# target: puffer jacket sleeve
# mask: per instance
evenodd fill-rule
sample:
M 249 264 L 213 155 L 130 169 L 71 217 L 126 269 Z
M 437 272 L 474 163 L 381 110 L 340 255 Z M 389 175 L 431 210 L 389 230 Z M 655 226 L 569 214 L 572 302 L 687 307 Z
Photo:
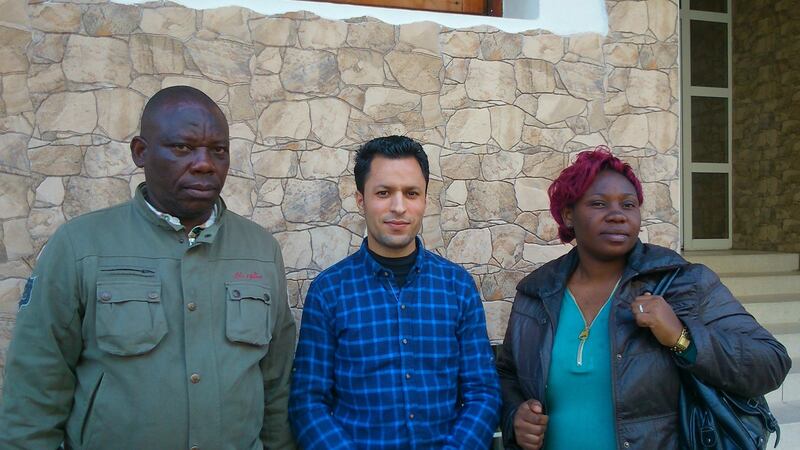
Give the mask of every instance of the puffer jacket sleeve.
M 680 358 L 676 358 L 677 364 L 687 368 L 698 377 L 712 385 L 739 396 L 752 397 L 765 394 L 779 387 L 791 369 L 791 361 L 784 346 L 779 342 L 749 314 L 714 272 L 705 266 L 692 264 L 686 267 L 684 276 L 695 278 L 698 303 L 693 313 L 679 316 L 688 329 L 697 350 L 697 357 L 694 363 L 690 364 Z

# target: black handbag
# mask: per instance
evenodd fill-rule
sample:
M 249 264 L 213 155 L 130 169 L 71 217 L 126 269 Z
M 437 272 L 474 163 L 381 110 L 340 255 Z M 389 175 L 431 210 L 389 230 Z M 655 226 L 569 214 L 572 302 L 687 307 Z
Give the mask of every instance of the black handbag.
M 770 433 L 776 433 L 775 448 L 780 440 L 780 429 L 776 419 L 772 414 L 764 397 L 742 398 L 706 384 L 687 370 L 679 369 L 681 384 L 679 403 L 679 429 L 682 448 L 693 450 L 707 449 L 714 450 L 765 450 Z M 662 296 L 681 269 L 677 268 L 660 281 L 653 294 Z

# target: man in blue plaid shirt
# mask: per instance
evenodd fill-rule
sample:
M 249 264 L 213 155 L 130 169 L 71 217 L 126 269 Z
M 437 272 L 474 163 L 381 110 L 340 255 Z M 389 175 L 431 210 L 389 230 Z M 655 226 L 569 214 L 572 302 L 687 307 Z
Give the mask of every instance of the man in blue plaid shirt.
M 406 137 L 392 136 L 370 140 L 359 149 L 355 162 L 356 201 L 366 220 L 368 235 L 360 250 L 319 274 L 311 285 L 305 301 L 299 342 L 295 359 L 290 401 L 290 420 L 299 443 L 305 450 L 358 449 L 488 449 L 497 423 L 500 403 L 499 386 L 486 330 L 484 311 L 472 277 L 464 269 L 425 249 L 417 236 L 424 214 L 429 173 L 428 160 L 420 144 Z

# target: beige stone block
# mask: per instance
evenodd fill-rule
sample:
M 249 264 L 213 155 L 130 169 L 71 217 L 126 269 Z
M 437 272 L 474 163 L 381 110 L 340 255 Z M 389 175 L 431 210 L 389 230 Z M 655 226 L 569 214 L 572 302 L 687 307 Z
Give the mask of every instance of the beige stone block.
M 505 62 L 495 61 L 483 61 L 475 59 L 470 61 L 468 74 L 466 82 L 466 87 L 469 97 L 474 100 L 495 101 L 502 101 L 512 105 L 516 96 L 516 82 L 513 65 Z
M 253 62 L 253 72 L 256 74 L 277 74 L 280 72 L 282 64 L 282 59 L 279 48 L 273 47 L 265 47 L 255 58 Z
M 524 111 L 517 107 L 509 105 L 507 106 L 499 106 L 489 108 L 492 133 L 492 137 L 502 149 L 509 150 L 520 142 L 525 116 Z
M 505 335 L 509 317 L 511 312 L 512 304 L 510 301 L 489 301 L 483 303 L 484 310 L 486 318 L 488 337 L 492 343 L 501 343 Z M 516 283 L 507 283 L 516 286 Z M 497 275 L 502 276 L 502 272 Z M 517 282 L 522 279 L 520 278 Z
M 45 239 L 50 237 L 56 230 L 60 226 L 66 222 L 61 207 L 52 207 L 50 208 L 33 208 L 27 220 L 26 226 L 30 234 L 30 237 L 34 239 Z
M 29 50 L 29 57 L 31 62 L 37 64 L 42 64 L 57 63 L 62 61 L 66 47 L 66 45 L 69 35 L 63 34 L 56 34 L 52 33 L 42 34 L 38 33 L 34 35 L 34 40 L 30 43 Z
M 128 183 L 130 196 L 133 198 L 139 185 L 145 182 L 145 176 L 143 172 L 139 172 L 132 175 Z
M 499 31 L 493 33 L 485 34 L 481 42 L 481 55 L 484 60 L 510 60 L 518 58 L 522 50 L 522 35 Z
M 97 110 L 94 95 L 90 92 L 60 92 L 52 94 L 44 100 L 36 112 L 36 118 L 40 132 L 55 131 L 62 131 L 80 133 L 88 133 L 95 129 L 97 122 Z
M 0 135 L 0 168 L 9 169 L 14 172 L 20 172 L 26 174 L 30 173 L 30 164 L 27 153 L 27 149 L 29 138 L 28 136 L 16 133 L 4 133 Z
M 349 84 L 363 85 L 372 84 L 381 84 L 384 80 L 384 73 L 383 54 L 374 51 L 359 49 L 343 48 L 339 50 L 337 59 L 342 81 Z
M 298 38 L 301 47 L 308 49 L 337 49 L 343 45 L 347 37 L 347 23 L 340 21 L 317 19 L 319 20 L 301 21 L 298 30 Z
M 140 8 L 133 5 L 125 5 L 111 3 L 107 4 L 95 5 L 90 5 L 82 15 L 82 22 L 87 34 L 94 36 L 115 36 L 131 34 L 138 28 L 140 19 Z
M 555 220 L 550 212 L 546 212 L 539 215 L 538 219 L 539 219 L 538 223 L 535 229 L 535 234 L 542 240 L 548 242 L 554 241 L 559 238 L 558 233 L 558 224 Z
M 256 114 L 253 105 L 253 101 L 250 95 L 250 87 L 246 85 L 238 85 L 229 88 L 229 96 L 230 100 L 229 105 L 231 116 L 231 120 L 237 121 L 242 120 L 247 120 L 256 118 Z
M 527 261 L 534 264 L 543 264 L 558 258 L 569 252 L 572 248 L 572 246 L 567 244 L 545 245 L 525 243 L 523 251 L 523 258 Z
M 504 224 L 489 228 L 492 239 L 492 253 L 494 260 L 498 262 L 500 266 L 507 269 L 511 268 L 522 259 L 523 249 L 523 245 L 528 234 L 522 227 L 512 224 Z
M 318 222 L 335 223 L 341 208 L 341 201 L 336 183 L 325 180 L 317 180 L 309 181 L 294 179 L 289 179 L 286 183 L 284 201 L 281 208 L 287 221 L 298 223 L 313 223 Z
M 339 226 L 324 226 L 310 229 L 312 253 L 312 261 L 318 270 L 323 270 L 328 268 L 348 255 L 349 245 L 351 234 L 348 230 Z
M 284 220 L 279 206 L 271 206 L 267 207 L 255 207 L 251 220 L 261 226 L 267 231 L 271 233 L 277 233 L 286 230 L 286 224 Z
M 442 156 L 440 162 L 443 176 L 452 179 L 459 179 L 464 180 L 477 178 L 480 173 L 480 160 L 478 155 L 470 154 L 452 154 L 454 155 Z
M 642 182 L 666 181 L 673 180 L 678 178 L 678 158 L 670 155 L 659 155 L 661 154 L 639 159 L 639 167 L 637 174 Z
M 126 87 L 131 80 L 131 66 L 127 42 L 115 38 L 97 37 L 89 37 L 73 34 L 68 40 L 62 66 L 67 79 L 74 82 L 91 83 L 105 82 Z
M 84 160 L 84 165 L 87 175 L 94 178 L 130 175 L 137 169 L 132 160 L 129 146 L 125 143 L 111 141 L 107 144 L 95 146 L 91 146 L 86 149 Z
M 280 245 L 285 267 L 288 271 L 297 270 L 306 270 L 311 266 L 313 251 L 311 245 L 311 237 L 309 231 L 288 231 L 286 232 L 276 233 L 274 236 Z
M 365 94 L 364 90 L 358 87 L 354 86 L 345 86 L 339 93 L 337 97 L 345 101 L 352 106 L 358 110 L 363 110 L 364 106 L 365 98 Z
M 659 152 L 664 152 L 672 148 L 676 145 L 678 137 L 678 116 L 669 112 L 655 112 L 646 114 L 649 134 L 649 141 Z
M 657 219 L 660 221 L 672 223 L 677 218 L 673 216 L 673 211 L 669 187 L 668 185 L 660 182 L 642 182 L 643 195 L 645 200 L 641 208 L 642 220 L 648 220 Z M 654 238 L 651 234 L 650 239 Z
M 576 134 L 569 128 L 545 128 L 537 129 L 534 127 L 525 127 L 525 129 L 528 133 L 523 135 L 526 142 L 534 143 L 536 145 L 559 151 L 564 151 L 566 145 Z M 534 129 L 538 132 L 533 133 Z
M 468 106 L 471 102 L 467 95 L 467 92 L 464 84 L 445 84 L 442 89 L 440 99 L 440 104 L 443 109 L 453 109 L 457 110 Z
M 470 108 L 456 111 L 447 122 L 446 131 L 448 139 L 451 143 L 458 142 L 465 142 L 479 144 L 486 144 L 491 136 L 491 121 L 489 109 L 476 109 Z
M 254 205 L 256 202 L 256 185 L 253 179 L 229 175 L 226 179 L 221 195 L 224 199 L 229 210 L 244 217 L 249 217 L 253 214 Z
M 178 76 L 166 76 L 162 83 L 162 88 L 164 88 L 179 85 L 185 85 L 197 88 L 203 92 L 216 102 L 222 102 L 226 97 L 228 92 L 228 88 L 225 84 L 201 78 Z
M 233 138 L 232 132 L 229 147 L 229 175 L 239 176 L 245 178 L 253 178 L 254 175 L 250 159 L 254 144 L 251 140 L 238 138 Z
M 649 140 L 649 133 L 647 117 L 644 115 L 624 115 L 619 117 L 614 121 L 609 130 L 609 135 L 612 145 L 616 147 L 632 147 L 641 148 L 646 146 Z
M 0 274 L 2 274 L 6 277 L 21 278 L 28 278 L 31 274 L 31 269 L 25 261 L 15 260 L 17 261 L 8 261 L 0 264 Z M 2 228 L 0 228 L 0 239 L 2 239 Z
M 425 248 L 431 250 L 440 249 L 444 247 L 443 235 L 441 227 L 440 215 L 431 215 L 423 217 L 423 222 L 421 232 L 421 234 Z
M 512 179 L 518 176 L 522 169 L 524 160 L 524 155 L 514 152 L 501 151 L 496 153 L 486 155 L 482 157 L 481 169 L 481 173 L 484 179 L 488 181 L 495 181 Z
M 423 121 L 426 127 L 434 127 L 445 124 L 444 117 L 442 113 L 438 95 L 434 94 L 421 97 Z
M 438 56 L 440 52 L 439 37 L 441 30 L 441 26 L 436 23 L 427 21 L 416 22 L 399 26 L 399 43 L 409 50 L 421 51 Z
M 250 95 L 253 101 L 260 103 L 268 103 L 286 99 L 287 93 L 281 84 L 279 75 L 255 75 L 252 79 L 249 89 Z M 256 108 L 257 109 L 262 105 L 257 105 Z
M 333 98 L 324 98 L 309 101 L 309 105 L 311 121 L 311 130 L 318 139 L 321 144 L 328 146 L 335 146 L 345 137 L 346 129 L 350 114 L 350 108 L 348 104 L 343 101 Z
M 442 53 L 458 58 L 474 58 L 478 57 L 480 46 L 480 35 L 474 32 L 458 31 L 454 31 L 442 34 Z
M 17 114 L 19 115 L 0 116 L 0 133 L 16 133 L 26 135 L 30 135 L 33 131 L 31 124 L 26 118 L 26 114 Z
M 470 60 L 465 58 L 453 58 L 445 65 L 445 80 L 454 81 L 460 83 L 465 83 L 468 71 L 468 65 Z
M 441 89 L 441 82 L 440 78 L 443 68 L 442 58 L 419 53 L 392 51 L 385 57 L 392 74 L 401 86 L 408 90 L 424 93 L 437 92 Z
M 487 182 L 475 180 L 467 181 L 468 200 L 467 198 L 466 209 L 471 220 L 481 221 L 502 220 L 509 222 L 513 222 L 517 215 L 517 201 L 514 191 L 514 187 L 511 183 L 500 181 L 495 181 Z
M 376 120 L 381 120 L 396 116 L 403 112 L 415 110 L 420 104 L 421 100 L 421 96 L 417 94 L 405 91 L 401 89 L 380 87 L 369 87 L 365 93 L 364 112 Z
M 579 62 L 561 62 L 555 66 L 559 77 L 570 94 L 576 97 L 589 100 L 602 98 L 604 93 L 605 68 L 602 66 Z
M 552 124 L 560 122 L 570 117 L 576 116 L 582 113 L 585 109 L 587 101 L 582 100 L 568 95 L 552 94 L 544 94 L 539 97 L 537 110 L 535 115 L 536 119 L 546 124 Z
M 343 209 L 349 212 L 359 212 L 356 202 L 355 197 L 356 190 L 357 191 L 354 177 L 350 176 L 345 176 L 340 178 L 338 182 L 339 196 L 341 200 Z
M 450 241 L 447 247 L 447 258 L 452 261 L 458 264 L 488 264 L 492 256 L 492 248 L 491 231 L 485 229 L 469 229 L 457 232 Z
M 12 338 L 14 321 L 13 318 L 18 309 L 18 303 L 26 283 L 26 279 L 14 278 L 9 278 L 4 280 L 0 280 L 0 372 L 4 372 L 6 356 L 6 351 Z M 0 387 L 2 387 L 3 375 L 0 373 Z M 2 394 L 2 389 L 0 389 L 0 394 Z
M 137 131 L 139 124 L 139 118 L 144 107 L 145 99 L 142 95 L 130 89 L 121 88 L 115 89 L 96 91 L 98 114 L 98 126 L 111 138 L 118 141 L 127 141 Z
M 292 151 L 283 150 L 281 151 L 265 151 L 253 153 L 252 158 L 253 168 L 256 175 L 272 178 L 286 178 L 293 177 L 297 174 L 298 158 L 297 153 Z
M 526 114 L 526 120 L 531 118 L 535 115 L 538 108 L 538 96 L 531 94 L 522 94 L 517 97 L 514 103 L 514 105 L 522 109 Z
M 605 45 L 603 48 L 605 53 L 607 63 L 615 67 L 636 67 L 639 59 L 639 53 L 638 46 L 631 43 L 614 42 Z
M 3 26 L 0 26 L 0 41 L 4 45 L 0 45 L 0 74 L 19 72 L 25 72 L 28 68 L 28 59 L 26 51 L 27 47 L 31 41 L 31 33 L 28 31 L 20 30 Z
M 14 75 L 6 75 L 2 77 L 2 99 L 5 106 L 5 114 L 13 114 L 34 110 L 30 98 L 27 85 L 26 75 L 22 74 L 16 74 Z
M 555 63 L 561 60 L 564 54 L 564 39 L 558 36 L 549 34 L 544 34 L 533 36 L 523 36 L 522 47 L 522 53 L 526 58 L 539 59 Z
M 139 34 L 131 37 L 129 46 L 134 69 L 139 73 L 146 74 L 163 74 L 167 73 L 172 74 L 178 74 L 183 73 L 185 68 L 184 51 L 184 45 L 178 40 L 169 36 L 143 35 Z
M 33 244 L 30 233 L 27 227 L 27 219 L 14 219 L 3 222 L 3 242 L 8 260 L 15 260 L 27 257 L 32 256 L 35 250 Z
M 80 5 L 72 3 L 46 3 L 29 5 L 29 14 L 33 28 L 47 32 L 71 33 L 79 31 L 81 27 L 81 13 Z
M 386 52 L 395 46 L 395 27 L 386 23 L 374 21 L 369 22 L 349 23 L 348 27 L 347 44 L 352 47 L 370 49 L 380 52 Z
M 287 18 L 279 18 L 265 17 L 267 18 L 257 19 L 250 22 L 252 40 L 258 43 L 269 46 L 284 46 L 291 43 L 296 36 L 294 21 Z
M 349 162 L 350 152 L 341 149 L 325 147 L 320 149 L 302 152 L 300 158 L 300 172 L 303 178 L 308 180 L 312 179 L 333 178 L 341 176 L 345 171 Z
M 615 4 L 609 13 L 609 29 L 613 32 L 626 32 L 641 35 L 646 33 L 648 28 L 648 13 L 647 2 L 641 1 L 620 1 Z
M 26 28 L 30 27 L 30 20 L 28 12 L 26 10 L 27 1 L 23 0 L 0 0 L 0 11 L 3 11 L 3 16 L 0 20 L 0 26 L 8 26 Z
M 185 41 L 193 35 L 197 29 L 196 26 L 196 11 L 192 9 L 181 7 L 160 7 L 155 9 L 147 8 L 142 8 L 142 16 L 140 27 L 142 31 L 149 34 L 166 35 Z
M 440 225 L 442 230 L 447 231 L 456 231 L 470 228 L 470 222 L 465 207 L 461 206 L 456 207 L 444 207 L 441 212 L 440 219 Z
M 36 195 L 35 200 L 37 205 L 52 206 L 60 205 L 63 201 L 65 192 L 62 179 L 59 177 L 46 177 L 39 185 L 36 189 Z
M 605 37 L 599 34 L 593 33 L 584 33 L 570 36 L 568 42 L 568 50 L 569 52 L 578 56 L 582 59 L 595 63 L 600 64 L 603 62 L 603 44 Z
M 589 126 L 589 131 L 595 132 L 607 129 L 607 120 L 604 108 L 604 104 L 602 100 L 595 100 L 589 102 L 587 105 L 587 118 Z
M 514 189 L 517 202 L 520 209 L 524 211 L 537 211 L 549 209 L 549 199 L 547 191 L 552 181 L 541 178 L 517 178 L 514 183 Z
M 534 233 L 539 225 L 539 217 L 535 213 L 529 212 L 524 212 L 518 215 L 514 223 L 522 227 L 522 228 L 530 233 Z M 536 236 L 531 234 L 530 236 L 534 237 Z M 526 238 L 527 240 L 531 238 Z
M 445 202 L 446 206 L 450 206 L 461 205 L 465 204 L 467 199 L 467 193 L 466 182 L 462 180 L 455 180 L 447 187 L 445 198 Z
M 550 180 L 555 180 L 567 164 L 567 158 L 563 153 L 542 151 L 533 154 L 525 155 L 523 165 L 522 171 L 527 177 L 538 178 L 542 178 Z
M 250 31 L 248 27 L 249 11 L 243 8 L 231 6 L 206 10 L 203 11 L 202 24 L 204 28 L 227 38 L 232 38 L 237 41 L 246 42 L 250 41 Z
M 280 74 L 280 78 L 285 89 L 292 92 L 307 93 L 325 93 L 329 94 L 335 92 L 338 87 L 339 81 L 338 65 L 334 54 L 330 52 L 317 50 L 304 50 L 289 48 L 285 51 L 283 67 Z
M 130 189 L 128 184 L 125 180 L 114 178 L 106 178 L 96 179 L 81 177 L 71 177 L 67 184 L 64 202 L 64 213 L 68 220 L 85 213 L 101 209 L 127 201 L 130 197 Z
M 258 191 L 258 205 L 265 204 L 271 206 L 280 205 L 283 199 L 284 191 L 281 179 L 266 179 Z
M 655 70 L 642 70 L 634 68 L 630 70 L 628 81 L 628 86 L 626 92 L 628 103 L 633 106 L 642 107 L 656 107 L 665 110 L 669 108 L 671 101 L 671 94 L 668 77 L 665 73 Z
M 311 121 L 308 103 L 304 102 L 276 102 L 270 104 L 261 114 L 259 118 L 259 131 L 263 137 L 285 137 L 299 139 L 306 139 L 311 129 Z
M 42 94 L 64 90 L 66 81 L 60 64 L 50 64 L 46 65 L 32 65 L 30 69 L 27 82 L 30 93 L 35 93 Z M 0 47 L 0 52 L 2 52 L 2 47 Z
M 249 66 L 249 62 L 252 52 L 251 48 L 243 44 L 219 39 L 211 41 L 206 41 L 198 39 L 192 39 L 185 46 L 201 73 L 209 78 L 226 83 L 243 83 L 249 81 L 251 75 Z
M 50 145 L 41 147 L 28 149 L 28 157 L 30 161 L 32 171 L 46 175 L 64 176 L 65 175 L 76 175 L 80 173 L 83 159 L 82 151 L 80 147 L 72 145 Z
M 676 43 L 657 43 L 643 47 L 640 53 L 640 64 L 643 69 L 668 69 L 678 66 L 677 57 L 678 59 L 679 48 Z
M 519 59 L 514 62 L 515 76 L 517 87 L 521 92 L 528 93 L 553 92 L 556 86 L 554 74 L 555 73 L 553 64 L 543 60 L 529 59 Z
M 29 177 L 10 174 L 0 172 L 0 219 L 8 219 L 16 217 L 24 217 L 29 213 L 30 207 L 34 200 L 34 194 L 32 190 L 32 179 Z
M 666 41 L 675 34 L 678 20 L 678 6 L 670 0 L 646 0 L 647 8 L 649 29 L 659 41 Z
M 676 250 L 678 249 L 679 239 L 679 231 L 678 227 L 670 223 L 658 223 L 656 224 L 652 224 L 645 227 L 648 233 L 648 242 Z

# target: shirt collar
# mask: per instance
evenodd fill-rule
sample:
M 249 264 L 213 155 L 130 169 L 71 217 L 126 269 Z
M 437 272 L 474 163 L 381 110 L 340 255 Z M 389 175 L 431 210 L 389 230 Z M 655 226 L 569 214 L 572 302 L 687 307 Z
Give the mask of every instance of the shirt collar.
M 146 198 L 145 203 L 148 207 L 156 216 L 165 221 L 174 229 L 178 231 L 184 228 L 179 219 L 167 213 L 162 212 L 155 208 Z M 193 229 L 189 232 L 196 235 L 199 231 L 211 227 L 216 222 L 218 214 L 218 208 L 217 204 L 214 204 L 209 218 L 203 223 L 193 228 Z
M 357 253 L 362 260 L 366 267 L 368 272 L 374 275 L 379 276 L 383 275 L 388 277 L 389 271 L 376 261 L 374 257 L 370 253 L 368 249 L 367 237 L 364 237 L 361 247 Z M 424 263 L 427 256 L 421 237 L 416 235 L 417 256 L 414 264 L 409 274 L 410 277 L 421 271 Z

